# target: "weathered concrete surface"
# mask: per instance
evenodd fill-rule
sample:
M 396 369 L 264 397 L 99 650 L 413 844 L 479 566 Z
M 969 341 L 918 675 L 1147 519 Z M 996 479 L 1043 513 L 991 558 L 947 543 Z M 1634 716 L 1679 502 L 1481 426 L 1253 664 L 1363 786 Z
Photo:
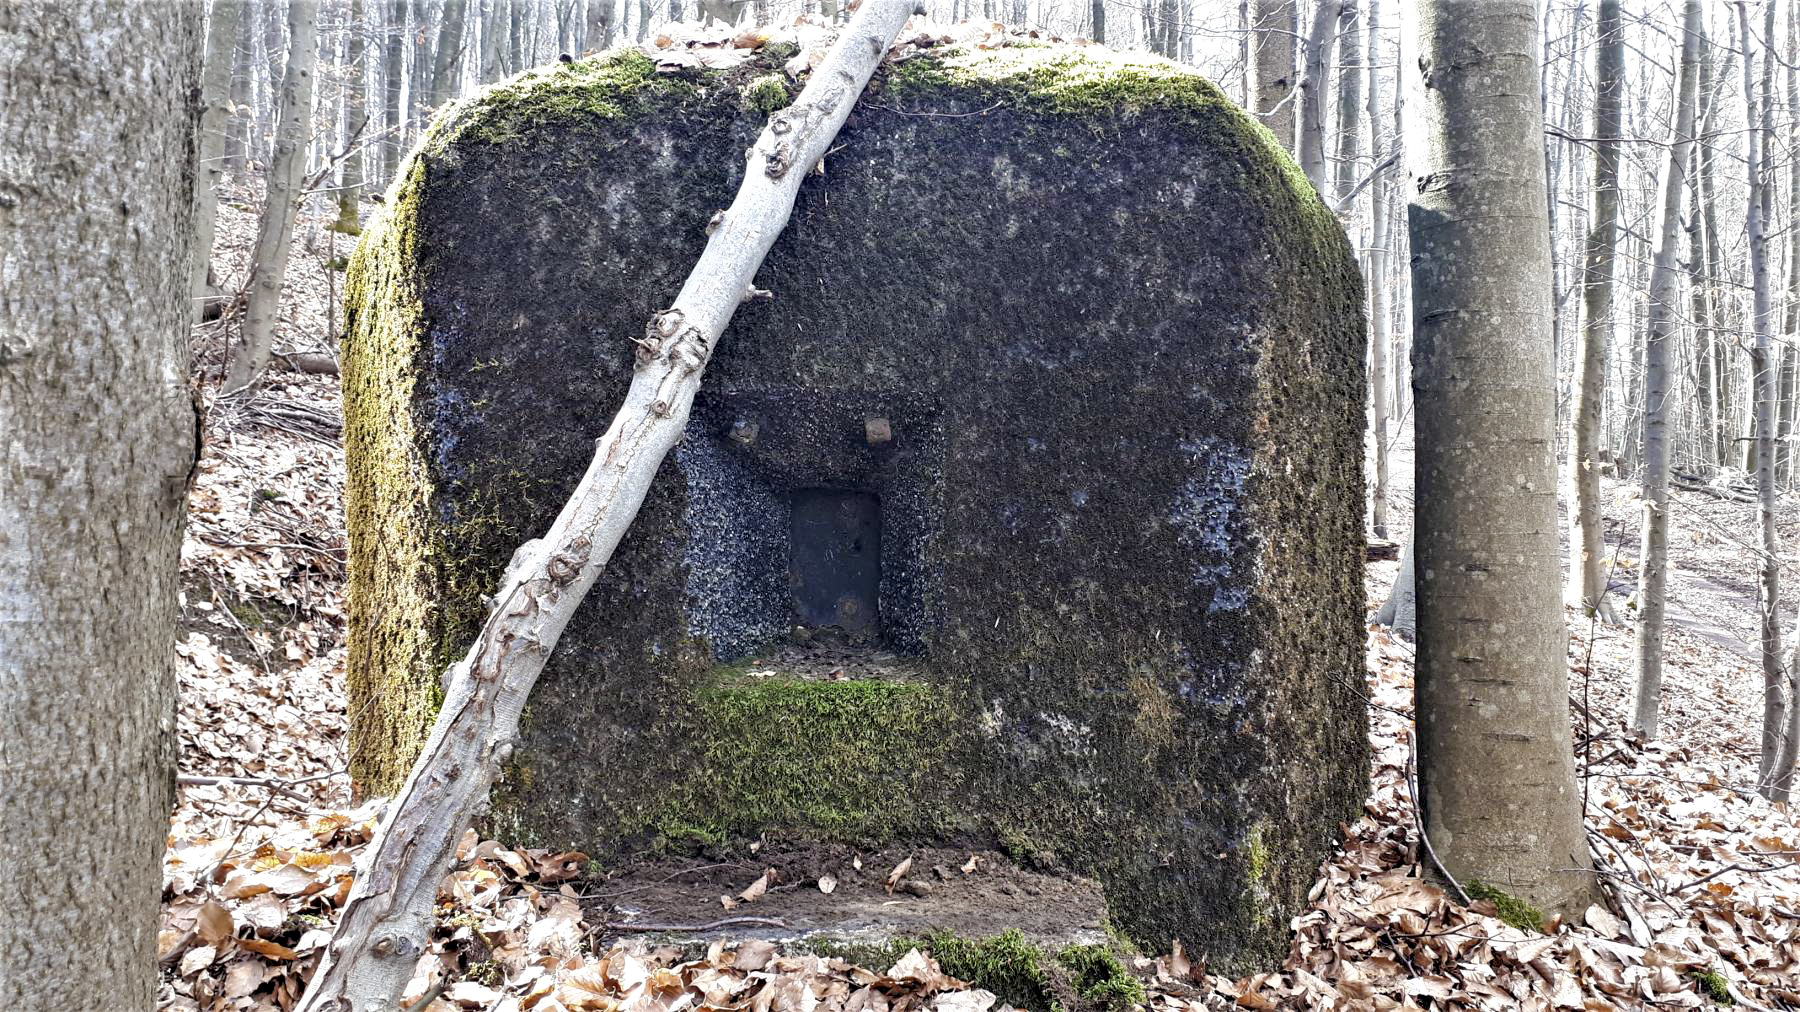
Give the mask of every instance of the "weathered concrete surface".
M 1273 140 L 1202 79 L 1161 61 L 1037 47 L 933 54 L 882 71 L 758 277 L 777 298 L 743 307 L 713 359 L 686 438 L 544 674 L 493 820 L 520 841 L 581 847 L 614 867 L 634 854 L 752 837 L 989 845 L 1102 882 L 1114 925 L 1149 946 L 1178 937 L 1227 968 L 1276 957 L 1339 821 L 1356 813 L 1366 790 L 1361 591 L 1363 346 L 1358 275 L 1341 231 Z M 742 92 L 780 61 L 697 77 L 668 77 L 630 53 L 525 76 L 463 104 L 439 122 L 406 169 L 352 263 L 344 367 L 350 476 L 353 771 L 360 789 L 379 792 L 402 777 L 430 720 L 440 668 L 463 651 L 511 549 L 543 529 L 577 479 L 629 380 L 631 340 L 681 284 L 762 120 Z M 762 674 L 738 663 L 788 630 L 790 503 L 807 489 L 866 492 L 879 500 L 879 644 L 902 657 L 892 668 L 841 679 Z M 893 439 L 871 445 L 869 419 L 886 419 Z

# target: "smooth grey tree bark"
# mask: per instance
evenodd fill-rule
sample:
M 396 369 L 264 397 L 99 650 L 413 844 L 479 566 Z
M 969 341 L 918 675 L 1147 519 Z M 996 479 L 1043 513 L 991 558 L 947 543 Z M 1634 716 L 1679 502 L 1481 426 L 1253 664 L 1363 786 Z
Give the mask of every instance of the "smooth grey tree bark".
M 1678 256 L 1681 233 L 1680 208 L 1693 146 L 1702 9 L 1700 0 L 1685 0 L 1683 22 L 1684 30 L 1675 103 L 1675 117 L 1660 185 L 1654 261 L 1650 283 L 1649 319 L 1646 341 L 1643 506 L 1638 599 L 1640 612 L 1635 641 L 1635 679 L 1631 726 L 1642 738 L 1658 737 L 1667 577 L 1668 483 L 1671 451 L 1668 433 L 1668 417 L 1675 392 L 1671 384 L 1671 348 L 1680 327 L 1680 282 Z M 1605 6 L 1617 0 L 1603 0 L 1602 23 L 1606 18 Z
M 361 231 L 359 210 L 364 179 L 364 150 L 369 142 L 370 132 L 367 128 L 367 69 L 366 46 L 369 24 L 365 0 L 349 0 L 345 57 L 345 91 L 346 129 L 350 135 L 337 196 L 338 218 L 332 228 L 343 234 L 356 235 Z
M 735 25 L 738 15 L 738 4 L 733 0 L 699 0 L 699 16 L 703 22 L 715 19 L 727 25 Z
M 1773 800 L 1788 801 L 1792 799 L 1796 768 L 1800 761 L 1800 649 L 1800 630 L 1796 630 L 1784 667 L 1787 707 L 1783 742 L 1772 768 L 1770 796 Z M 1784 331 L 1790 341 L 1800 340 L 1800 235 L 1792 232 L 1793 224 L 1800 221 L 1800 159 L 1789 156 L 1789 179 L 1790 233 L 1787 240 L 1790 254 L 1789 285 Z M 1800 129 L 1800 63 L 1800 6 L 1790 4 L 1788 8 L 1788 40 L 1787 91 L 1790 133 Z M 1788 352 L 1790 358 L 1800 351 L 1790 344 Z M 1792 391 L 1788 391 L 1787 408 L 1792 408 Z
M 255 20 L 250 14 L 248 0 L 240 0 L 244 5 L 244 10 L 240 12 L 238 32 L 233 50 L 231 81 L 229 91 L 231 108 L 227 120 L 226 169 L 234 180 L 244 180 L 249 164 L 249 145 L 252 118 L 251 105 L 253 98 L 254 70 L 250 61 L 254 45 L 251 35 Z
M 1333 199 L 1340 202 L 1346 200 L 1357 183 L 1360 142 L 1359 118 L 1362 112 L 1362 79 L 1371 70 L 1364 65 L 1359 21 L 1359 12 L 1356 0 L 1341 0 L 1339 14 L 1339 22 L 1336 96 L 1337 150 L 1334 176 Z
M 1248 67 L 1251 80 L 1248 91 L 1255 96 L 1254 107 L 1258 116 L 1290 154 L 1296 151 L 1299 66 L 1296 58 L 1299 39 L 1299 0 L 1248 0 L 1247 18 L 1253 54 Z
M 1371 491 L 1371 522 L 1374 535 L 1388 538 L 1387 497 L 1389 483 L 1388 434 L 1390 419 L 1389 386 L 1388 273 L 1393 230 L 1388 211 L 1388 183 L 1386 173 L 1378 169 L 1371 188 L 1371 223 L 1367 269 L 1367 285 L 1370 325 L 1370 361 L 1371 427 L 1374 444 L 1374 475 Z M 1379 0 L 1369 0 L 1367 57 L 1363 71 L 1367 76 L 1367 111 L 1372 151 L 1375 147 L 1383 110 L 1376 56 L 1379 18 Z
M 914 9 L 912 4 L 887 0 L 863 4 L 793 104 L 775 113 L 748 154 L 743 182 L 673 304 L 653 317 L 638 344 L 634 379 L 583 478 L 546 534 L 519 547 L 502 577 L 493 608 L 468 654 L 450 669 L 444 704 L 424 749 L 365 852 L 334 936 L 297 1012 L 392 1012 L 427 943 L 435 897 L 461 834 L 471 824 L 510 753 L 526 698 L 563 631 L 634 518 L 659 467 L 682 434 L 705 365 L 766 255 L 790 218 L 802 182 L 836 136 L 876 68 Z
M 602 51 L 611 48 L 616 22 L 616 13 L 615 0 L 588 0 L 586 11 L 584 49 L 588 51 Z
M 384 50 L 382 57 L 384 93 L 383 98 L 383 122 L 385 131 L 382 148 L 382 180 L 392 180 L 399 168 L 404 130 L 402 102 L 405 79 L 405 43 L 407 32 L 407 0 L 388 0 L 386 12 Z
M 1298 0 L 1250 0 L 1249 18 L 1253 51 L 1251 92 L 1255 95 L 1255 112 L 1290 154 L 1296 150 L 1296 69 L 1295 52 L 1298 33 Z
M 1780 766 L 1785 754 L 1791 768 L 1792 750 L 1784 748 L 1787 720 L 1779 609 L 1779 547 L 1775 525 L 1774 432 L 1776 390 L 1772 341 L 1773 314 L 1768 263 L 1766 227 L 1771 202 L 1764 175 L 1765 143 L 1771 108 L 1767 86 L 1772 82 L 1772 31 L 1765 31 L 1762 58 L 1765 65 L 1761 92 L 1754 72 L 1756 36 L 1751 30 L 1748 2 L 1737 2 L 1739 36 L 1746 46 L 1741 81 L 1751 122 L 1747 135 L 1747 184 L 1746 233 L 1748 238 L 1752 303 L 1750 360 L 1752 373 L 1754 414 L 1752 433 L 1761 555 L 1759 567 L 1759 645 L 1764 687 L 1764 704 L 1758 790 L 1772 798 L 1777 781 L 1792 774 Z M 1771 6 L 1768 21 L 1772 28 L 1773 10 Z
M 1568 698 L 1554 458 L 1555 384 L 1550 353 L 1549 248 L 1534 0 L 1423 0 L 1406 23 L 1413 45 L 1401 63 L 1407 82 L 1408 156 L 1414 185 L 1409 210 L 1413 282 L 1416 483 L 1415 566 L 1418 582 L 1417 715 L 1422 815 L 1425 831 L 1448 872 L 1461 881 L 1478 880 L 1527 900 L 1549 914 L 1579 914 L 1598 897 L 1574 772 Z
M 1712 373 L 1714 340 L 1710 269 L 1704 224 L 1711 210 L 1702 208 L 1702 196 L 1707 191 L 1704 168 L 1709 143 L 1697 142 L 1694 150 L 1687 227 L 1689 234 L 1690 309 L 1693 319 L 1693 370 L 1695 378 L 1696 404 L 1695 455 L 1700 464 L 1715 468 L 1720 462 L 1718 455 L 1716 384 Z M 1702 18 L 1700 29 L 1702 50 L 1698 67 L 1697 132 L 1702 135 L 1709 133 L 1712 120 L 1712 48 L 1706 36 L 1706 19 Z
M 1103 44 L 1107 43 L 1107 0 L 1090 0 L 1090 36 L 1094 42 Z
M 184 496 L 197 449 L 197 417 L 187 388 L 190 270 L 194 225 L 192 94 L 201 82 L 202 8 L 115 0 L 85 3 L 0 3 L 0 329 L 0 849 L 0 1008 L 22 1012 L 149 1012 L 156 1007 L 156 932 L 176 758 L 174 637 Z
M 1310 26 L 1304 41 L 1304 73 L 1299 85 L 1297 157 L 1301 168 L 1320 195 L 1329 194 L 1331 184 L 1326 153 L 1326 121 L 1327 75 L 1336 22 L 1337 0 L 1314 0 Z
M 1387 599 L 1378 611 L 1375 619 L 1376 623 L 1390 628 L 1407 640 L 1415 639 L 1417 634 L 1417 591 L 1414 538 L 1411 531 L 1403 544 L 1396 579 Z
M 288 12 L 290 47 L 282 82 L 277 131 L 267 179 L 267 194 L 251 265 L 252 274 L 241 337 L 232 353 L 223 392 L 231 393 L 246 388 L 269 364 L 282 286 L 291 247 L 304 170 L 318 47 L 316 24 L 319 0 L 289 0 Z
M 231 101 L 231 75 L 235 60 L 236 41 L 244 8 L 243 0 L 214 0 L 208 22 L 204 69 L 200 87 L 202 109 L 198 126 L 196 168 L 194 176 L 195 230 L 190 278 L 191 319 L 198 322 L 213 291 L 210 268 L 218 199 L 218 186 L 223 178 L 226 129 Z
M 1566 477 L 1570 554 L 1566 601 L 1610 623 L 1617 621 L 1606 595 L 1600 485 L 1603 407 L 1605 401 L 1608 348 L 1613 324 L 1614 273 L 1619 225 L 1619 177 L 1625 40 L 1620 0 L 1600 0 L 1595 67 L 1593 213 L 1584 249 L 1584 317 L 1576 353 Z
M 432 66 L 429 101 L 431 110 L 437 110 L 454 97 L 463 48 L 467 0 L 446 0 L 442 13 Z

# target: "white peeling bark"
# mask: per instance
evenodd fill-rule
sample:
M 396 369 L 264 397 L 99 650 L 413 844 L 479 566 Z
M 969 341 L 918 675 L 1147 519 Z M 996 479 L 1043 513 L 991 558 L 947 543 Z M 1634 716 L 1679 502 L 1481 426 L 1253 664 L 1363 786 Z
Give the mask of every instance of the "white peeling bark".
M 1701 13 L 1700 0 L 1686 0 L 1675 122 L 1659 195 L 1659 219 L 1650 288 L 1649 323 L 1646 343 L 1643 508 L 1639 593 L 1640 615 L 1636 635 L 1636 675 L 1631 728 L 1648 739 L 1658 736 L 1667 576 L 1667 493 L 1670 462 L 1668 419 L 1671 396 L 1670 346 L 1678 333 L 1680 287 L 1678 255 L 1681 232 L 1680 209 L 1694 138 Z
M 486 623 L 465 658 L 452 666 L 446 700 L 422 753 L 367 849 L 336 934 L 297 1012 L 392 1012 L 429 936 L 433 903 L 459 837 L 486 804 L 489 789 L 510 754 L 526 699 L 561 634 L 633 520 L 664 457 L 681 435 L 706 362 L 770 248 L 789 220 L 802 179 L 822 157 L 913 7 L 897 0 L 865 2 L 793 105 L 774 114 L 748 155 L 744 181 L 673 304 L 653 317 L 637 347 L 634 379 L 582 480 L 545 536 L 521 546 L 507 567 Z
M 252 262 L 252 278 L 247 299 L 241 340 L 232 350 L 225 392 L 233 392 L 247 386 L 269 365 L 282 285 L 292 241 L 310 131 L 312 98 L 317 57 L 317 18 L 320 0 L 289 0 L 288 16 L 290 47 L 283 79 L 275 142 L 267 179 L 267 196 Z

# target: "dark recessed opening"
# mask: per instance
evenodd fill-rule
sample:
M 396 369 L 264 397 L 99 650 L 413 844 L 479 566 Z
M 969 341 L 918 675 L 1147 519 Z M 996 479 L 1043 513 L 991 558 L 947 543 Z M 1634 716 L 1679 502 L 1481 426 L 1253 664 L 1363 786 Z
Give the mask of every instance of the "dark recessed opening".
M 797 625 L 815 629 L 837 628 L 857 640 L 872 640 L 880 634 L 879 599 L 881 580 L 881 520 L 879 499 L 869 493 L 806 489 L 793 492 L 789 578 Z

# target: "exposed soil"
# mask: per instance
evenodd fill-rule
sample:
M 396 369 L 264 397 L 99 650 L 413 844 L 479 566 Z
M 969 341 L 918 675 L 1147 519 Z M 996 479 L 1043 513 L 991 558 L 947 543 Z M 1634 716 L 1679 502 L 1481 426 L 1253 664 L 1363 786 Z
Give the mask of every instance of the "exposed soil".
M 923 848 L 858 851 L 838 843 L 772 842 L 732 859 L 658 857 L 589 884 L 584 902 L 586 920 L 602 927 L 599 938 L 654 934 L 682 944 L 724 936 L 789 941 L 802 939 L 852 944 L 876 944 L 943 931 L 980 939 L 1013 930 L 1051 947 L 1104 942 L 1104 898 L 1096 881 L 1060 872 L 1048 856 L 1026 868 L 997 852 Z M 740 897 L 769 872 L 774 872 L 764 893 L 747 902 Z M 890 892 L 887 879 L 908 859 L 911 863 Z M 836 880 L 829 895 L 822 890 L 821 880 Z

